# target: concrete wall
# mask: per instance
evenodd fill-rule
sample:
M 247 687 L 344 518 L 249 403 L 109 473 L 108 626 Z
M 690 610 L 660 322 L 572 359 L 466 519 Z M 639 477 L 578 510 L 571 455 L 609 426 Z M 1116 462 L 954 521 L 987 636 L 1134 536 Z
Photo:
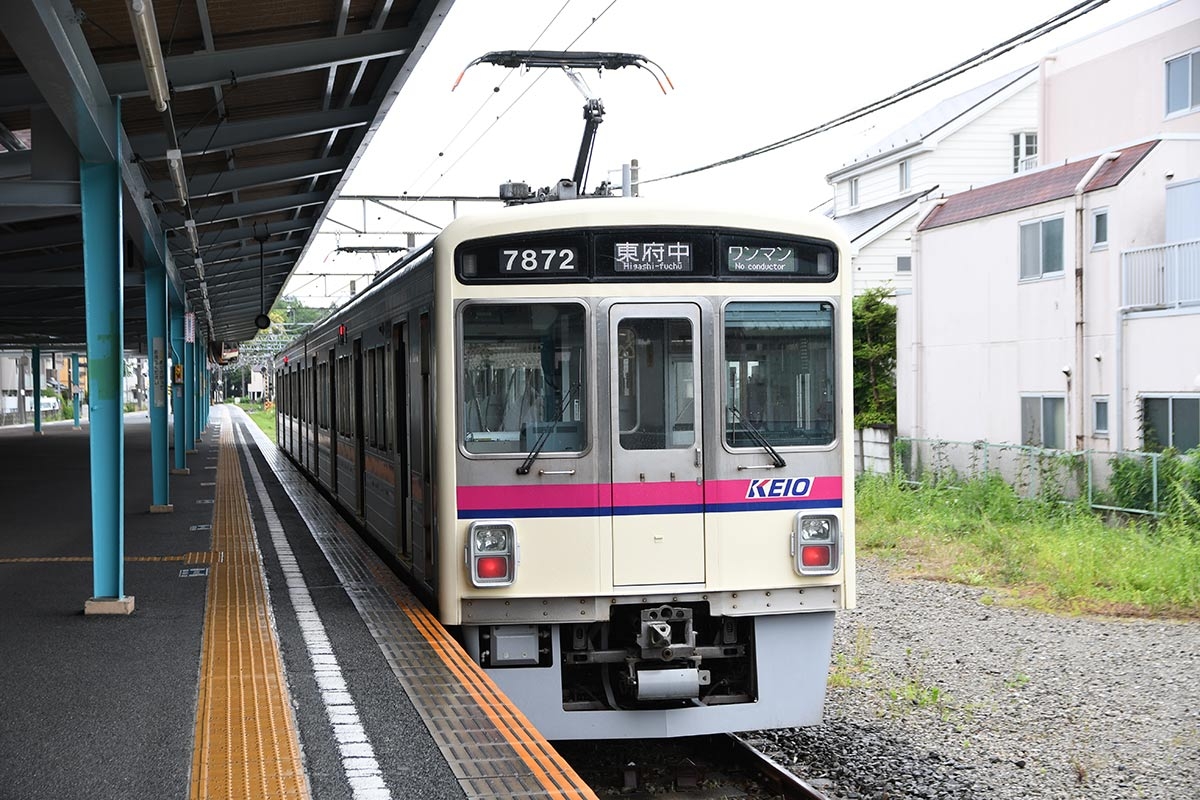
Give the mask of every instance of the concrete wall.
M 1043 64 L 1044 83 L 1041 98 L 1042 135 L 1039 144 L 1043 164 L 1055 164 L 1160 133 L 1195 132 L 1200 112 L 1166 117 L 1165 61 L 1200 47 L 1200 0 L 1177 0 L 1053 53 Z

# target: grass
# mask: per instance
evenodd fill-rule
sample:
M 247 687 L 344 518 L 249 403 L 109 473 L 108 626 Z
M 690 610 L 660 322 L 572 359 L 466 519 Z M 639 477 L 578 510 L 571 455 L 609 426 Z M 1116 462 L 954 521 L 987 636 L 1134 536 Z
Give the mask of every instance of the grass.
M 960 489 L 937 487 L 913 488 L 885 476 L 864 476 L 856 484 L 858 552 L 879 554 L 914 576 L 986 587 L 995 590 L 995 601 L 1063 613 L 1200 619 L 1200 530 L 1184 522 L 1106 522 L 1083 507 L 1023 500 L 999 479 L 978 480 Z

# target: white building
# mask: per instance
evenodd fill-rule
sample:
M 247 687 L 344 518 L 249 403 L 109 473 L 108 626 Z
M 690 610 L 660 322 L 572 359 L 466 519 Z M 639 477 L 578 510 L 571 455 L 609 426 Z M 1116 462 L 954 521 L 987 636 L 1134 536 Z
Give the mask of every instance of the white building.
M 1171 445 L 1184 450 L 1200 445 L 1200 0 L 1176 0 L 1052 54 L 1040 69 L 1040 169 L 946 198 L 921 219 L 914 242 L 916 279 L 913 295 L 899 302 L 898 429 L 903 437 L 1026 443 L 1058 448 L 1114 450 Z
M 846 230 L 853 247 L 854 283 L 856 292 L 889 283 L 900 295 L 911 289 L 912 263 L 911 238 L 922 208 L 929 200 L 1003 178 L 1036 164 L 1038 103 L 1036 67 L 1031 65 L 941 102 L 826 176 L 835 193 L 828 213 Z

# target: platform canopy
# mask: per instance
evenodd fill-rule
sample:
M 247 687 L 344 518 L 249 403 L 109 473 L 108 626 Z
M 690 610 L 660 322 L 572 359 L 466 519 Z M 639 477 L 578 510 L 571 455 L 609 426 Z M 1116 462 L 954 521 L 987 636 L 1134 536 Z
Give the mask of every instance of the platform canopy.
M 220 0 L 5 0 L 0 17 L 0 348 L 40 345 L 45 350 L 70 350 L 86 343 L 79 162 L 119 161 L 124 191 L 125 348 L 145 351 L 144 263 L 164 262 L 174 299 L 196 313 L 198 333 L 209 343 L 236 342 L 253 337 L 261 303 L 273 303 L 454 0 L 292 0 L 268 3 Z

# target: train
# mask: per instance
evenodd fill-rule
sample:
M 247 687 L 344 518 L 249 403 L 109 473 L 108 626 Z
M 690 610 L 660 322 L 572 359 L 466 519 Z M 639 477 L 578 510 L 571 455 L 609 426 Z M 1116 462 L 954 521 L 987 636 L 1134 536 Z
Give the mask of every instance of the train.
M 813 725 L 822 719 L 836 613 L 855 604 L 850 245 L 835 223 L 819 215 L 786 216 L 637 197 L 589 197 L 553 202 L 519 203 L 458 219 L 379 274 L 370 286 L 276 354 L 274 365 L 278 445 L 416 589 L 483 670 L 548 739 L 651 738 Z

